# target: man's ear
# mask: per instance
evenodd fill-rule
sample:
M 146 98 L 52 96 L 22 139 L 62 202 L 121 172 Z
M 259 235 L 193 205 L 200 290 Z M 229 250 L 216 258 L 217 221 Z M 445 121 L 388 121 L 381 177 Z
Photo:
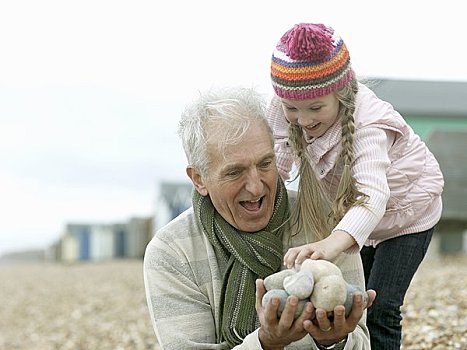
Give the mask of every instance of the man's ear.
M 204 196 L 208 195 L 208 191 L 205 185 L 204 184 L 202 177 L 193 166 L 188 165 L 186 169 L 186 172 L 188 176 L 191 180 L 195 188 L 198 192 L 200 195 Z

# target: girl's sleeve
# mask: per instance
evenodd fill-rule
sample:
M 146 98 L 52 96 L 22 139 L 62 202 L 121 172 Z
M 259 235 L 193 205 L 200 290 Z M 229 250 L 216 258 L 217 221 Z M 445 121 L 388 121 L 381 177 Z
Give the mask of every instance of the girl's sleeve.
M 390 165 L 390 160 L 388 154 L 389 140 L 387 132 L 392 133 L 376 127 L 367 127 L 356 131 L 354 145 L 354 163 L 352 167 L 352 172 L 356 180 L 358 190 L 367 195 L 369 199 L 365 205 L 357 206 L 350 209 L 336 226 L 333 231 L 340 230 L 347 232 L 355 239 L 361 249 L 367 239 L 384 215 L 390 195 L 390 191 L 387 180 L 387 170 Z
M 267 111 L 267 120 L 272 129 L 274 137 L 274 149 L 276 157 L 276 163 L 280 175 L 284 180 L 288 180 L 290 178 L 290 174 L 294 160 L 292 149 L 288 142 L 288 123 L 285 117 L 280 100 L 275 95 L 269 105 Z

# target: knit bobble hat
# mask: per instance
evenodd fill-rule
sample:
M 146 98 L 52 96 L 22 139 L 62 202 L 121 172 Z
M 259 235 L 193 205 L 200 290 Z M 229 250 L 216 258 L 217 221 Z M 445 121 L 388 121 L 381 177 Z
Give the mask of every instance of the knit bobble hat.
M 327 95 L 343 87 L 355 77 L 351 67 L 349 53 L 342 39 L 334 33 L 333 29 L 322 24 L 301 23 L 296 25 L 282 36 L 272 55 L 271 72 L 272 84 L 276 94 L 282 98 L 293 100 L 311 99 Z

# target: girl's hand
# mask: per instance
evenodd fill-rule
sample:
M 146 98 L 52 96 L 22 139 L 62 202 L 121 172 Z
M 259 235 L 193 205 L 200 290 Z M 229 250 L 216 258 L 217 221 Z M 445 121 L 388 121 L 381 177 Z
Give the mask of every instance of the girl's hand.
M 331 261 L 335 258 L 342 252 L 351 247 L 356 243 L 352 236 L 343 231 L 335 231 L 328 237 L 320 241 L 296 247 L 289 249 L 284 257 L 284 265 L 288 268 L 292 268 L 295 264 L 299 264 L 308 258 L 316 260 L 321 259 Z

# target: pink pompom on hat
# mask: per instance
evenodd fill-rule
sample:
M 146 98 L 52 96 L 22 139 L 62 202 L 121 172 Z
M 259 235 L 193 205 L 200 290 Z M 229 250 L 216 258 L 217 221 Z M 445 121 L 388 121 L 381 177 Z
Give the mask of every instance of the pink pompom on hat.
M 282 36 L 272 55 L 271 72 L 272 84 L 275 92 L 279 97 L 292 100 L 300 100 L 311 99 L 327 95 L 343 87 L 354 78 L 354 73 L 351 67 L 349 53 L 342 39 L 336 35 L 333 29 L 322 24 L 301 23 L 296 25 Z

